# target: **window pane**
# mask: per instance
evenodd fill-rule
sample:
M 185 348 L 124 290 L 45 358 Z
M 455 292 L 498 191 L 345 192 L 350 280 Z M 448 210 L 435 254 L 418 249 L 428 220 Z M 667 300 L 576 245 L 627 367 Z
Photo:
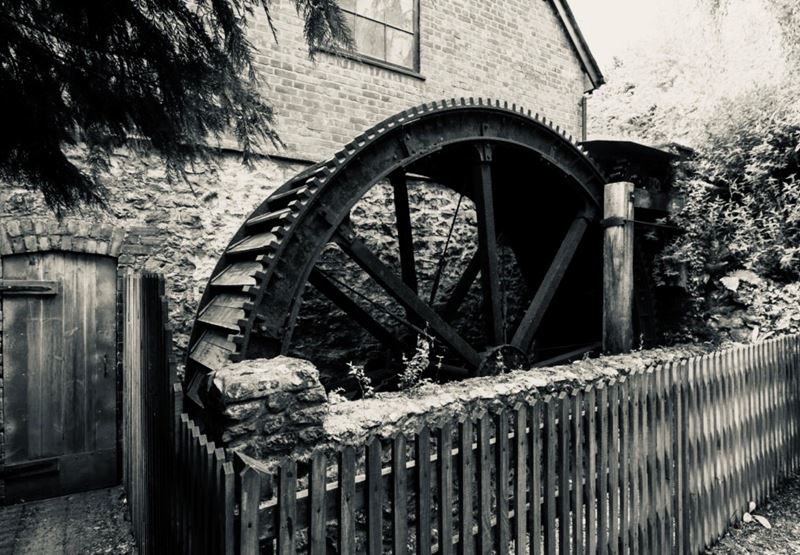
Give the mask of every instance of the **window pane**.
M 385 26 L 361 17 L 356 17 L 355 30 L 355 36 L 356 48 L 359 53 L 372 57 L 385 60 L 384 33 Z
M 383 22 L 384 20 L 384 12 L 385 0 L 356 0 L 356 13 L 375 20 Z
M 387 37 L 387 54 L 386 61 L 409 68 L 414 68 L 414 35 L 386 27 Z
M 355 4 L 356 4 L 355 0 L 339 0 L 338 4 L 341 9 L 349 11 L 355 11 Z
M 414 22 L 413 18 L 414 12 L 414 4 L 415 0 L 385 0 L 385 22 L 391 25 L 408 31 L 413 33 L 414 27 Z

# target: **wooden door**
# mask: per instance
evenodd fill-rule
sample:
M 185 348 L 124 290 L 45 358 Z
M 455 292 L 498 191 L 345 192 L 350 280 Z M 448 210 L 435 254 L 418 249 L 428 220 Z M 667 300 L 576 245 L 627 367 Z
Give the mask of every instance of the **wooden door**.
M 3 258 L 3 341 L 5 456 L 2 472 L 6 487 L 6 502 L 47 497 L 117 484 L 116 319 L 116 261 L 109 257 L 72 253 L 53 252 L 14 255 Z M 14 283 L 51 282 L 49 288 L 14 286 Z

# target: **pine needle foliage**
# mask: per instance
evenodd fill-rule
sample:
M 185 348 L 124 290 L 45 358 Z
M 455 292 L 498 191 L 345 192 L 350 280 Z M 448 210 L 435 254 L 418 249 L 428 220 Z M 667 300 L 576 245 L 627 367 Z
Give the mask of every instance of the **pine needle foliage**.
M 272 26 L 267 0 L 0 0 L 0 158 L 0 179 L 41 191 L 47 203 L 56 210 L 87 204 L 103 204 L 106 192 L 98 180 L 98 173 L 107 166 L 112 150 L 124 144 L 161 155 L 171 176 L 181 175 L 190 163 L 211 159 L 207 145 L 229 132 L 239 141 L 245 163 L 262 144 L 281 142 L 273 127 L 274 112 L 262 95 L 253 61 L 253 48 L 246 35 L 247 23 L 262 9 Z M 320 49 L 335 50 L 351 46 L 351 35 L 336 0 L 295 0 L 295 7 L 305 21 L 304 32 L 311 56 Z M 72 163 L 67 153 L 78 144 L 86 149 L 88 165 L 85 170 Z

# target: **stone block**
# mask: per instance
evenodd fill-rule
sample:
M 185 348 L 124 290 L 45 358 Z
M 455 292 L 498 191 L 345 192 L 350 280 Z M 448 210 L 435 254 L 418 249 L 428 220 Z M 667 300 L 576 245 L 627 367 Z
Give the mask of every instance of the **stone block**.
M 291 393 L 283 391 L 279 391 L 268 396 L 268 407 L 273 412 L 280 412 L 285 411 L 292 401 L 294 397 Z
M 205 393 L 204 403 L 215 426 L 220 429 L 223 443 L 226 447 L 256 454 L 259 458 L 266 459 L 291 452 L 297 448 L 308 449 L 311 443 L 323 437 L 322 421 L 327 411 L 327 399 L 316 369 L 309 361 L 287 357 L 278 357 L 273 359 L 246 361 L 227 365 L 214 374 L 209 391 Z
M 213 381 L 213 388 L 217 390 L 223 403 L 238 402 L 250 399 L 263 398 L 280 391 L 287 392 L 298 392 L 321 386 L 319 380 L 319 373 L 312 363 L 301 359 L 280 356 L 272 359 L 258 359 L 229 364 L 216 372 Z
M 295 411 L 292 411 L 290 417 L 293 423 L 301 425 L 321 425 L 327 412 L 326 406 L 317 406 Z

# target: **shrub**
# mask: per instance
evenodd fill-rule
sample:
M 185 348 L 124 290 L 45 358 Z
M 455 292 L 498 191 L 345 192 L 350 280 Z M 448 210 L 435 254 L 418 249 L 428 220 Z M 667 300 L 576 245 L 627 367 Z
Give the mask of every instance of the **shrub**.
M 733 270 L 747 269 L 781 282 L 800 280 L 800 182 L 797 177 L 800 160 L 800 111 L 797 106 L 800 95 L 794 88 L 760 87 L 732 99 L 724 101 L 706 126 L 706 140 L 695 158 L 680 168 L 676 185 L 685 195 L 685 207 L 673 219 L 685 232 L 668 245 L 661 255 L 657 278 L 669 282 L 679 275 L 686 278 L 686 284 L 697 308 L 701 307 L 707 292 L 719 277 Z

